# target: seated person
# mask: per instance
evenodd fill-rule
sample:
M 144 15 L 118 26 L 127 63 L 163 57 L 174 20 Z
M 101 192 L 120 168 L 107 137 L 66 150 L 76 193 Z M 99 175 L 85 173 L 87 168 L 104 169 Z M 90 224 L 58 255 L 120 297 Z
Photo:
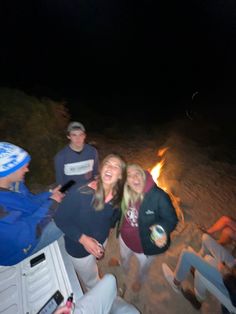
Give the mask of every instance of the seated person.
M 212 235 L 216 233 L 216 232 L 220 232 L 218 243 L 222 245 L 228 244 L 232 242 L 232 240 L 236 240 L 236 222 L 232 217 L 226 216 L 222 216 L 210 227 L 207 229 L 204 228 L 200 226 L 199 228 L 204 232 L 210 235 Z
M 52 215 L 58 204 L 64 196 L 59 190 L 60 186 L 56 187 L 52 192 L 45 192 L 37 194 L 32 194 L 28 189 L 24 183 L 24 176 L 29 170 L 30 155 L 26 151 L 19 147 L 10 143 L 4 142 L 0 142 L 0 265 L 5 266 L 10 266 L 20 262 L 24 259 L 56 240 L 63 234 L 52 219 Z
M 204 277 L 220 290 L 223 294 L 229 298 L 234 306 L 236 306 L 236 266 L 234 257 L 222 246 L 217 243 L 213 238 L 206 234 L 203 233 L 201 250 L 197 253 L 190 247 L 187 249 L 183 249 L 179 258 L 174 273 L 167 264 L 163 263 L 162 267 L 165 277 L 175 292 L 179 292 L 182 291 L 183 295 L 187 298 L 196 309 L 200 309 L 202 302 L 205 300 L 206 296 L 207 287 L 201 279 L 202 275 Z M 192 266 L 195 270 L 194 275 L 194 292 L 189 289 L 183 290 L 181 287 L 181 283 L 186 277 L 191 269 Z
M 106 274 L 94 287 L 83 295 L 77 304 L 75 304 L 75 308 L 69 308 L 65 305 L 57 309 L 54 314 L 115 314 L 139 314 L 140 312 L 132 305 L 128 303 L 121 298 L 117 296 L 117 286 L 115 277 L 111 274 Z

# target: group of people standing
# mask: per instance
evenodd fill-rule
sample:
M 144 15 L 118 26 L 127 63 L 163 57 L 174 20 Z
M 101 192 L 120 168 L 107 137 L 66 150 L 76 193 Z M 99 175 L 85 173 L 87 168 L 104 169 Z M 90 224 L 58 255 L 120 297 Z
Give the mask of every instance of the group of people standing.
M 102 314 L 109 313 L 113 309 L 113 313 L 140 313 L 134 306 L 116 298 L 117 290 L 114 276 L 110 274 L 100 278 L 97 264 L 97 260 L 103 257 L 111 230 L 116 228 L 120 248 L 121 264 L 125 273 L 129 272 L 131 256 L 135 256 L 138 263 L 138 270 L 136 278 L 131 287 L 134 292 L 139 291 L 146 279 L 151 264 L 155 256 L 166 251 L 170 245 L 172 231 L 176 228 L 178 221 L 177 214 L 170 197 L 166 192 L 156 185 L 150 173 L 137 164 L 127 164 L 124 158 L 116 153 L 109 153 L 100 163 L 97 149 L 91 145 L 86 143 L 86 132 L 84 126 L 79 122 L 71 122 L 67 128 L 67 136 L 69 143 L 55 155 L 54 161 L 55 167 L 56 187 L 49 191 L 36 194 L 31 193 L 25 184 L 24 176 L 29 170 L 29 165 L 31 158 L 27 151 L 11 143 L 5 142 L 0 142 L 0 265 L 10 266 L 18 263 L 63 236 L 65 241 L 65 247 L 85 292 L 80 305 L 80 313 L 90 313 L 91 298 L 99 295 L 100 308 L 96 303 L 97 312 Z M 164 276 L 176 292 L 181 291 L 197 310 L 200 306 L 205 297 L 205 288 L 201 281 L 201 276 L 207 278 L 235 303 L 235 280 L 235 259 L 221 246 L 231 239 L 235 239 L 236 222 L 228 217 L 223 217 L 213 226 L 204 232 L 201 252 L 195 252 L 191 247 L 184 249 L 181 254 L 175 270 L 171 270 L 167 264 L 162 265 Z M 193 292 L 181 290 L 181 283 L 191 269 L 194 274 L 195 288 Z M 62 192 L 61 187 L 70 180 L 74 180 L 75 184 L 66 192 Z M 222 234 L 218 243 L 210 236 L 218 230 L 222 230 Z M 60 309 L 58 313 L 69 313 L 65 307 Z M 105 290 L 110 290 L 113 297 L 109 297 Z M 223 272 L 228 275 L 223 276 Z
M 124 158 L 115 153 L 110 154 L 103 159 L 100 164 L 100 170 L 97 169 L 97 155 L 95 148 L 91 148 L 89 144 L 84 145 L 85 131 L 79 122 L 72 122 L 68 128 L 69 145 L 56 155 L 55 160 L 57 178 L 64 178 L 60 183 L 64 184 L 69 172 L 77 183 L 68 193 L 56 212 L 54 219 L 57 225 L 64 233 L 66 249 L 71 258 L 78 275 L 86 289 L 91 289 L 100 279 L 96 260 L 101 258 L 104 253 L 111 228 L 117 226 L 118 230 L 122 265 L 125 271 L 128 271 L 130 258 L 133 254 L 137 257 L 139 264 L 139 269 L 136 281 L 133 284 L 133 290 L 138 291 L 145 280 L 149 268 L 154 256 L 165 251 L 170 244 L 170 234 L 176 226 L 178 221 L 176 213 L 168 194 L 157 186 L 149 173 L 136 164 L 126 164 Z M 158 224 L 161 225 L 165 231 L 161 239 L 154 241 L 151 238 L 152 227 Z M 84 157 L 79 163 L 74 154 L 79 154 L 79 159 L 84 153 Z M 90 170 L 82 174 L 81 168 Z M 84 182 L 87 177 L 87 183 Z
M 92 145 L 85 143 L 86 135 L 84 126 L 79 122 L 71 122 L 68 126 L 67 131 L 68 145 L 55 155 L 54 161 L 57 186 L 52 190 L 35 195 L 28 190 L 24 182 L 24 175 L 28 170 L 30 155 L 23 149 L 13 144 L 5 142 L 0 142 L 0 222 L 1 226 L 0 265 L 14 265 L 57 239 L 63 235 L 65 240 L 65 248 L 86 291 L 91 291 L 100 281 L 97 264 L 97 260 L 103 256 L 111 229 L 116 227 L 118 231 L 121 255 L 121 260 L 124 270 L 128 270 L 131 255 L 135 255 L 139 263 L 139 272 L 133 286 L 137 292 L 145 280 L 149 268 L 154 256 L 165 251 L 170 246 L 170 235 L 177 225 L 178 219 L 169 195 L 157 186 L 149 173 L 136 164 L 127 164 L 123 157 L 116 153 L 109 154 L 99 163 L 98 152 Z M 66 194 L 60 191 L 61 186 L 71 179 L 75 180 L 75 184 Z M 160 225 L 164 231 L 161 238 L 155 239 L 151 236 L 156 225 Z

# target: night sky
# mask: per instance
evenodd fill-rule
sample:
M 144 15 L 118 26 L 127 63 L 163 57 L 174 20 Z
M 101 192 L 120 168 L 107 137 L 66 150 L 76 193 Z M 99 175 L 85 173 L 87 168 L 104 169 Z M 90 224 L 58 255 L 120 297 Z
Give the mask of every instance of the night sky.
M 235 90 L 236 84 L 236 0 L 213 1 L 191 0 L 182 1 L 84 0 L 56 0 L 12 1 L 1 1 L 1 64 L 0 85 L 18 88 L 36 95 L 68 100 L 72 110 L 81 103 L 103 113 L 123 114 L 128 108 L 134 110 L 139 105 L 143 116 L 151 114 L 150 105 L 154 106 L 161 116 L 174 115 L 184 112 L 186 106 L 208 107 L 213 109 L 217 106 L 224 108 L 236 104 Z M 192 105 L 191 96 L 196 92 L 197 98 Z

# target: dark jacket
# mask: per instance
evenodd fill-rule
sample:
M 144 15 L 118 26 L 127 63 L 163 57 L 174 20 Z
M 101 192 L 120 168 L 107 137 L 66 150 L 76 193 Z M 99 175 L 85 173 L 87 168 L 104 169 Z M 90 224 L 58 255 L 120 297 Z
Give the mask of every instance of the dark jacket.
M 147 180 L 145 189 L 145 193 L 143 201 L 140 206 L 139 211 L 138 221 L 139 229 L 139 233 L 143 249 L 145 255 L 152 255 L 159 254 L 167 250 L 170 245 L 170 234 L 175 228 L 178 222 L 178 220 L 175 209 L 169 196 L 166 192 L 157 186 L 153 180 L 149 172 L 146 172 Z M 160 248 L 155 245 L 152 241 L 150 237 L 151 232 L 149 227 L 156 224 L 159 224 L 164 228 L 168 238 L 167 243 L 164 247 Z M 121 219 L 121 223 L 124 218 L 123 216 Z
M 175 209 L 172 204 L 171 200 L 168 194 L 160 188 L 155 185 L 150 191 L 146 193 L 143 201 L 139 209 L 139 216 L 138 220 L 140 237 L 144 252 L 144 254 L 149 255 L 153 255 L 161 253 L 167 250 L 170 244 L 170 234 L 175 228 L 178 222 L 178 220 Z M 157 224 L 161 225 L 164 229 L 167 235 L 168 240 L 166 245 L 161 248 L 157 247 L 150 239 L 150 226 L 154 225 Z
M 118 219 L 120 213 L 119 209 L 115 209 L 113 206 L 112 201 L 105 203 L 104 209 L 99 211 L 95 210 L 92 204 L 94 194 L 94 190 L 88 186 L 80 187 L 76 186 L 73 190 L 70 190 L 59 206 L 54 218 L 55 222 L 59 228 L 63 231 L 65 240 L 65 246 L 68 253 L 70 255 L 77 258 L 81 258 L 89 255 L 82 244 L 78 243 L 82 233 L 95 239 L 102 245 L 109 235 L 110 228 L 114 228 L 115 224 Z

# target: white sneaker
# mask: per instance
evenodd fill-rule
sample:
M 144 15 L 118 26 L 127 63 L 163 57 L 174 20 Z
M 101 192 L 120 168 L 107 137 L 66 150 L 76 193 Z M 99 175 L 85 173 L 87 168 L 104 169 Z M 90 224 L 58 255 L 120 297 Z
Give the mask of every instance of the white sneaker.
M 174 274 L 167 264 L 165 263 L 162 264 L 162 269 L 165 277 L 168 282 L 172 288 L 176 293 L 180 293 L 180 286 L 177 286 L 174 282 Z

